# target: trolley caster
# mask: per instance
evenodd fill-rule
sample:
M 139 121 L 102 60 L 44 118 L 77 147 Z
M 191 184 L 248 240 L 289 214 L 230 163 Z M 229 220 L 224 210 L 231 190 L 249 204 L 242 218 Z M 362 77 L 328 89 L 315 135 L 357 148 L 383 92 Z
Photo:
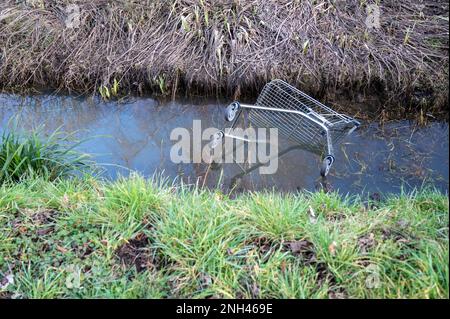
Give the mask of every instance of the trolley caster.
M 217 147 L 222 141 L 225 135 L 223 131 L 217 131 L 212 137 L 212 139 L 209 144 L 210 148 L 213 149 Z
M 322 163 L 320 171 L 320 175 L 325 178 L 328 174 L 331 167 L 334 162 L 335 158 L 331 155 L 327 155 L 324 159 Z
M 233 121 L 235 118 L 237 113 L 240 108 L 240 106 L 239 102 L 233 102 L 226 108 L 225 115 L 225 120 L 229 122 Z
M 216 171 L 222 167 L 221 163 L 220 162 L 212 161 L 210 164 L 210 166 L 211 170 Z

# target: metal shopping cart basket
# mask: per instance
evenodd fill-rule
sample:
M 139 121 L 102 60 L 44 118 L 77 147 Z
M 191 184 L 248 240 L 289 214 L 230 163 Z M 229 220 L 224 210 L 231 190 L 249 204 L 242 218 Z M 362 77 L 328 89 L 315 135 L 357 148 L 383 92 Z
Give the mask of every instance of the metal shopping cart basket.
M 285 82 L 281 80 L 274 80 L 266 84 L 259 96 L 255 105 L 244 104 L 236 101 L 228 106 L 225 113 L 225 119 L 229 122 L 233 122 L 230 130 L 234 128 L 243 110 L 248 111 L 248 117 L 251 123 L 258 127 L 278 129 L 279 134 L 293 142 L 300 148 L 306 150 L 323 157 L 320 173 L 325 178 L 335 160 L 333 147 L 339 144 L 344 137 L 350 134 L 361 124 L 351 117 L 338 113 Z M 212 138 L 211 147 L 216 147 L 226 137 L 235 137 L 222 131 L 218 131 Z

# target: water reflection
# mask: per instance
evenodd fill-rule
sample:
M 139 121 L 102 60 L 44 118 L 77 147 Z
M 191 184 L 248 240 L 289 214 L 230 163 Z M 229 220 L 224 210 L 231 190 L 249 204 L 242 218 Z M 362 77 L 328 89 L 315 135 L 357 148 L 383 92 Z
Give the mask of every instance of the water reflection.
M 96 162 L 112 164 L 105 166 L 105 176 L 114 178 L 119 174 L 126 175 L 130 170 L 136 170 L 147 176 L 159 171 L 171 178 L 178 178 L 190 183 L 198 182 L 211 187 L 219 184 L 225 188 L 229 187 L 233 177 L 243 172 L 236 164 L 225 164 L 218 170 L 208 169 L 206 164 L 175 164 L 170 161 L 170 149 L 173 144 L 169 138 L 171 130 L 177 127 L 192 129 L 193 120 L 201 119 L 203 128 L 210 127 L 222 128 L 224 124 L 223 115 L 224 104 L 214 100 L 192 101 L 182 101 L 162 103 L 150 98 L 133 98 L 123 102 L 106 102 L 90 97 L 57 96 L 46 94 L 23 97 L 12 95 L 0 94 L 0 130 L 4 129 L 9 119 L 16 114 L 20 114 L 21 122 L 25 128 L 30 129 L 42 124 L 49 133 L 59 127 L 68 132 L 76 131 L 79 138 L 97 136 L 83 143 L 78 149 L 95 155 Z M 443 191 L 448 191 L 448 123 L 434 123 L 424 128 L 420 128 L 406 121 L 382 125 L 374 124 L 364 125 L 342 144 L 336 151 L 336 161 L 328 179 L 333 188 L 343 193 L 376 192 L 399 192 L 402 187 L 409 189 L 430 182 Z M 285 191 L 291 191 L 300 189 L 315 190 L 319 181 L 319 159 L 310 153 L 300 150 L 293 150 L 280 158 L 278 173 L 271 175 L 259 175 L 258 170 L 240 177 L 236 184 L 236 190 L 255 190 L 269 188 Z M 289 142 L 282 143 L 289 148 Z

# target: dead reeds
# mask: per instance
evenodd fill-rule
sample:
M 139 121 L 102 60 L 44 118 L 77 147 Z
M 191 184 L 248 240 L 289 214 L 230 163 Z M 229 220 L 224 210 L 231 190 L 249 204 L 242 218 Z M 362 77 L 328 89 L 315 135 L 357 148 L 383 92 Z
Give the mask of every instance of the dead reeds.
M 50 87 L 86 93 L 96 92 L 111 95 L 127 92 L 145 92 L 150 90 L 169 95 L 181 92 L 208 94 L 223 93 L 238 95 L 244 92 L 256 92 L 271 78 L 281 78 L 313 94 L 375 91 L 395 99 L 400 96 L 418 104 L 445 105 L 448 97 L 448 1 L 388 0 L 376 6 L 379 1 L 325 1 L 207 0 L 141 1 L 135 0 L 105 1 L 32 0 L 20 1 L 10 0 L 0 3 L 0 87 L 11 90 L 33 87 Z

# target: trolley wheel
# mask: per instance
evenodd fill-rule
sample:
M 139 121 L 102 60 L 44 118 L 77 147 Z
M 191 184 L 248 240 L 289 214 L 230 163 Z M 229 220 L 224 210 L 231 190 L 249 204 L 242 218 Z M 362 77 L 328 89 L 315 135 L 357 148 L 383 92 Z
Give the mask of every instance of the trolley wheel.
M 235 118 L 237 113 L 240 108 L 240 106 L 239 102 L 233 102 L 226 108 L 225 115 L 225 120 L 229 122 L 233 121 Z
M 209 145 L 213 149 L 217 147 L 221 142 L 225 135 L 223 131 L 218 131 L 213 135 Z
M 330 155 L 329 155 L 325 157 L 322 163 L 320 171 L 320 175 L 323 177 L 325 177 L 327 176 L 332 165 L 335 159 L 334 160 L 334 156 Z
M 221 168 L 222 166 L 223 165 L 219 162 L 213 161 L 210 163 L 210 166 L 211 170 L 215 171 Z

